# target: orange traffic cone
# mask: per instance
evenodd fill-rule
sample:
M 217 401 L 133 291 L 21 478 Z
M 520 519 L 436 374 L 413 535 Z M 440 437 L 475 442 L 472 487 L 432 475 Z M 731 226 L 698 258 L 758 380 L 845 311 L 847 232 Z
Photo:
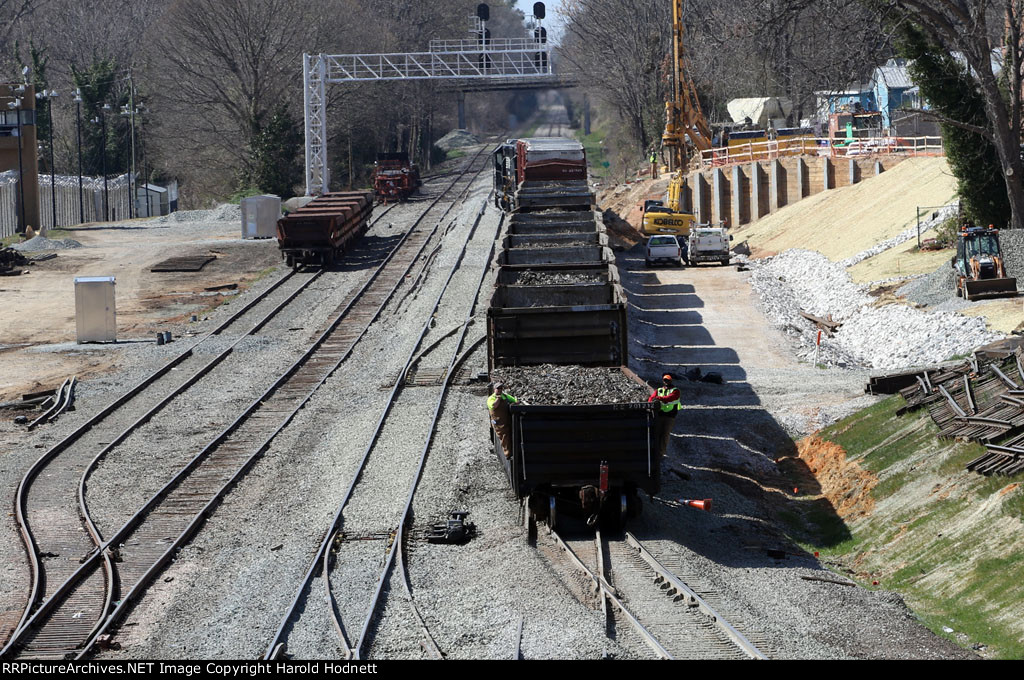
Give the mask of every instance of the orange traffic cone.
M 712 503 L 712 499 L 697 500 L 679 499 L 678 502 L 684 505 L 709 512 L 711 511 Z

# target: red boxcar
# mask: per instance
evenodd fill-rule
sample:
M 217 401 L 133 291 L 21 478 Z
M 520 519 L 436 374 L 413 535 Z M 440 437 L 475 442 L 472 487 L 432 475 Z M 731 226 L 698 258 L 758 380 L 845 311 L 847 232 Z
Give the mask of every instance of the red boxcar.
M 374 192 L 378 201 L 383 203 L 404 200 L 413 193 L 421 184 L 418 166 L 409 162 L 408 153 L 382 153 L 377 156 L 374 175 Z
M 349 247 L 353 241 L 366 231 L 373 206 L 372 194 L 368 192 L 335 192 L 322 195 L 296 211 L 290 213 L 278 221 L 277 230 L 279 247 L 287 264 L 296 268 L 309 264 L 331 266 L 337 257 Z

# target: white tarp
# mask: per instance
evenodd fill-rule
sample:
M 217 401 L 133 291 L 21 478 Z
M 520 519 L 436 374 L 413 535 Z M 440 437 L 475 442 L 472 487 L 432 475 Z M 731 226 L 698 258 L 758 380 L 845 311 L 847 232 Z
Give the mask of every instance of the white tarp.
M 737 123 L 743 123 L 749 118 L 753 125 L 763 128 L 767 127 L 769 122 L 774 119 L 786 118 L 792 110 L 792 103 L 788 98 L 772 97 L 759 97 L 757 98 L 744 98 L 734 99 L 728 102 L 727 109 L 733 121 Z

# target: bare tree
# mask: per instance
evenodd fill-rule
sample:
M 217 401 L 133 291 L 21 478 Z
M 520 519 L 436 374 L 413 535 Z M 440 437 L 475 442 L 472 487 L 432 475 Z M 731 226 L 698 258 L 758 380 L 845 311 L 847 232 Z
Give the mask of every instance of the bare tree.
M 582 75 L 594 97 L 612 107 L 628 126 L 637 149 L 641 152 L 650 146 L 653 139 L 660 137 L 666 92 L 667 55 L 670 50 L 671 5 L 668 1 L 654 2 L 647 0 L 566 0 L 560 10 L 565 18 L 565 37 L 560 55 L 571 67 Z
M 8 43 L 12 29 L 35 10 L 46 4 L 46 0 L 0 0 L 0 56 L 0 60 L 8 56 L 10 51 Z
M 1022 67 L 1024 63 L 1024 34 L 1024 0 L 944 0 L 940 2 L 917 0 L 880 0 L 875 4 L 920 28 L 938 51 L 959 53 L 966 64 L 970 83 L 982 96 L 988 125 L 981 126 L 957 120 L 946 121 L 972 131 L 991 141 L 999 157 L 1012 213 L 1010 224 L 1011 228 L 1024 228 L 1024 164 L 1021 159 L 1022 111 Z

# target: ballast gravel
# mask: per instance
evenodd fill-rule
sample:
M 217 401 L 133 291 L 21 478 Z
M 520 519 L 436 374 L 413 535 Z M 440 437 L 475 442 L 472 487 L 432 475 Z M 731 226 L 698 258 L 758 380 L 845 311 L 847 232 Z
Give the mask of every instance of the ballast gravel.
M 817 252 L 802 250 L 790 250 L 767 260 L 751 262 L 754 273 L 750 283 L 760 296 L 765 314 L 775 325 L 800 341 L 799 356 L 832 366 L 857 366 L 879 369 L 897 369 L 940 362 L 953 356 L 969 353 L 979 346 L 998 340 L 1003 336 L 986 330 L 984 319 L 963 316 L 952 312 L 931 312 L 898 304 L 877 306 L 864 287 L 853 283 L 846 271 Z M 800 315 L 801 310 L 843 323 L 832 337 L 823 334 L 820 350 L 816 356 L 815 349 L 819 328 Z
M 43 236 L 36 236 L 23 242 L 12 245 L 11 249 L 21 252 L 32 252 L 71 249 L 82 248 L 83 244 L 73 239 L 49 239 Z
M 651 392 L 637 383 L 616 368 L 599 368 L 576 366 L 558 366 L 549 364 L 540 366 L 495 368 L 491 373 L 492 379 L 504 382 L 506 391 L 519 399 L 535 405 L 574 405 L 646 402 Z
M 906 242 L 939 227 L 945 220 L 955 215 L 959 208 L 959 203 L 942 207 L 933 214 L 936 215 L 921 223 L 905 230 L 896 236 L 880 242 L 874 246 L 839 262 L 839 266 L 846 268 L 854 266 L 860 262 Z
M 595 283 L 602 283 L 608 280 L 608 275 L 604 272 L 551 272 L 528 270 L 516 274 L 510 285 L 533 286 L 565 285 Z

